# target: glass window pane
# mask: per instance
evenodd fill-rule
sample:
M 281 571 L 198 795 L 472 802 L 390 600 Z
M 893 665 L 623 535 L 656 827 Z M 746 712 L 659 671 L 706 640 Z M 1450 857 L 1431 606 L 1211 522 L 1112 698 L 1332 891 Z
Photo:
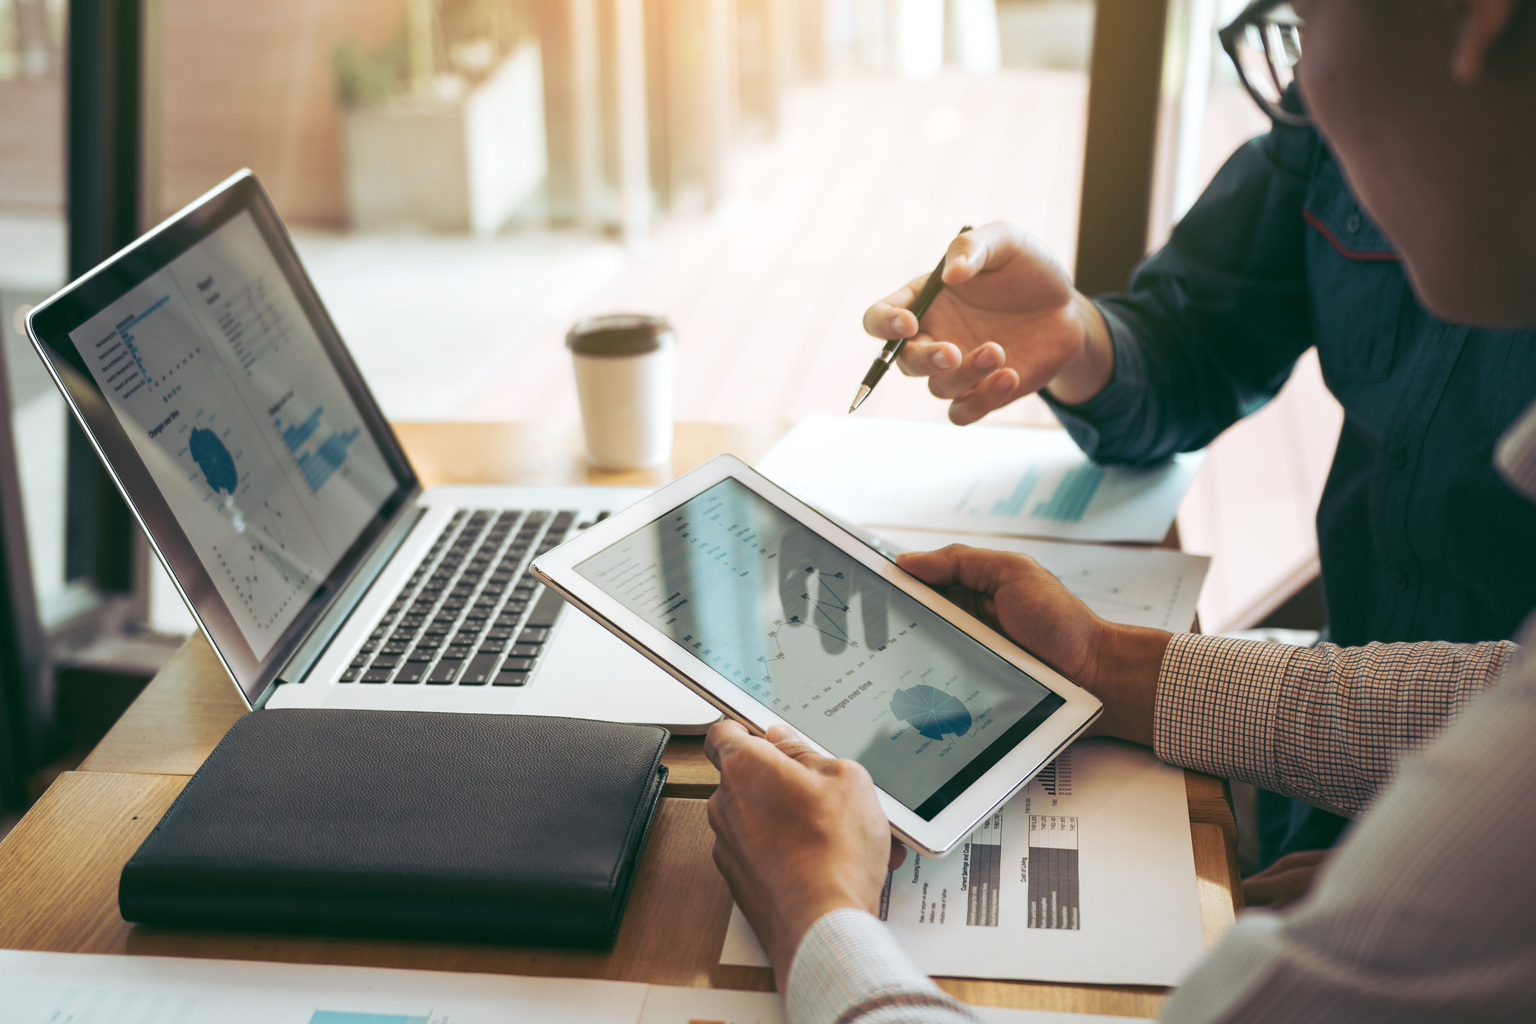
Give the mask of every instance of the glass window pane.
M 577 419 L 564 329 L 586 314 L 632 308 L 669 316 L 681 338 L 676 416 L 681 420 L 781 420 L 842 405 L 874 352 L 859 323 L 864 307 L 930 267 L 961 224 L 1006 219 L 1028 226 L 1070 267 L 1074 258 L 1093 10 L 1092 0 L 606 0 L 567 4 L 518 0 L 348 0 L 322 5 L 300 1 L 162 0 L 152 56 L 154 211 L 166 215 L 241 166 L 252 166 L 272 193 L 325 300 L 388 415 L 397 418 Z M 917 381 L 891 381 L 872 401 L 872 413 L 940 419 L 946 411 Z M 1043 404 L 1022 403 L 999 418 L 1044 417 Z
M 64 582 L 66 406 L 25 337 L 23 318 L 31 306 L 61 286 L 65 280 L 64 161 L 64 26 L 66 10 L 62 0 L 0 0 L 0 332 L 3 336 L 18 472 L 34 587 L 45 627 L 55 625 L 94 603 L 90 590 Z

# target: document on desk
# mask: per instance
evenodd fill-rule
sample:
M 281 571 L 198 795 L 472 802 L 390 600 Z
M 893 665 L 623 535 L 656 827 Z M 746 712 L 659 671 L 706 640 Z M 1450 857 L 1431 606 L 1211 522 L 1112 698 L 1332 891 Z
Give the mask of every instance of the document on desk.
M 782 1001 L 777 993 L 660 986 L 651 986 L 639 1024 L 785 1024 L 786 1020 Z M 972 1005 L 971 1009 L 989 1024 L 1129 1024 L 1146 1019 L 1092 1014 L 1014 1009 Z
M 505 1024 L 509 1021 L 545 1024 L 785 1024 L 782 1002 L 775 992 L 746 992 L 591 980 L 177 958 L 0 951 L 0 993 L 4 993 L 4 1024 Z M 1110 1024 L 1127 1018 L 975 1007 L 988 1024 Z
M 279 1024 L 504 1024 L 508 1021 L 538 1021 L 542 1024 L 637 1024 L 649 986 L 623 982 L 177 958 L 0 951 L 0 990 L 9 1009 L 0 1014 L 8 1024 Z
M 755 468 L 799 498 L 858 524 L 1086 541 L 1160 542 L 1166 535 L 1181 500 L 1202 460 L 1202 453 L 1181 454 L 1163 466 L 1142 470 L 1100 466 L 1088 461 L 1063 429 L 952 425 L 914 421 L 819 415 L 803 417 Z
M 957 543 L 1030 555 L 1097 614 L 1110 621 L 1182 632 L 1191 629 L 1202 587 L 1210 564 L 1210 557 L 1165 550 L 1054 542 L 1028 538 L 980 537 L 962 534 L 887 528 L 874 530 L 883 550 L 926 551 Z
M 879 914 L 920 969 L 932 975 L 1100 984 L 1174 985 L 1203 954 L 1204 948 L 1183 771 L 1161 763 L 1147 749 L 1116 740 L 1094 739 L 1075 744 L 945 858 L 933 861 L 908 851 L 905 863 L 888 877 Z M 767 959 L 740 910 L 734 908 L 720 962 L 767 967 Z

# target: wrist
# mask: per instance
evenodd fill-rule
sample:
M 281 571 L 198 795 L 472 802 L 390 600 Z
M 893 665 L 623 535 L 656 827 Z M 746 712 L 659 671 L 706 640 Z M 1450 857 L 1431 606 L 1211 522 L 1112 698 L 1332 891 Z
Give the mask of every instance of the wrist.
M 1105 703 L 1105 710 L 1095 731 L 1149 746 L 1153 744 L 1153 723 L 1157 684 L 1164 655 L 1173 635 L 1169 631 L 1111 623 L 1101 636 L 1091 691 Z
M 1087 296 L 1075 291 L 1070 312 L 1082 332 L 1083 344 L 1078 356 L 1065 366 L 1049 383 L 1046 388 L 1054 400 L 1068 406 L 1081 405 L 1099 394 L 1114 376 L 1114 354 L 1107 323 L 1096 305 Z
M 849 897 L 828 897 L 805 903 L 789 912 L 776 930 L 772 947 L 765 950 L 773 966 L 781 990 L 787 983 L 791 967 L 800 947 L 815 924 L 827 915 L 839 910 L 852 909 L 869 912 L 869 908 Z

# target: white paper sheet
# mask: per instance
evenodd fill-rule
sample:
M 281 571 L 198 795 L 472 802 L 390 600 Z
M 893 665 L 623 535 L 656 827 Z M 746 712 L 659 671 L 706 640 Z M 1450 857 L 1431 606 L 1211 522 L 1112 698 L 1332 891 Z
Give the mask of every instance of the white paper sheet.
M 543 1024 L 636 1024 L 649 986 L 631 983 L 440 972 L 132 956 L 87 955 L 0 951 L 0 986 L 5 1024 L 358 1024 L 504 1024 L 508 1021 L 537 1021 Z
M 1021 538 L 989 537 L 879 527 L 877 533 L 885 550 L 931 550 L 955 543 L 1028 554 L 1058 578 L 1096 613 L 1111 621 L 1175 631 L 1189 631 L 1211 558 L 1161 549 L 1144 549 L 1055 542 Z
M 783 1024 L 785 1018 L 778 994 L 661 986 L 606 981 L 198 959 L 0 951 L 0 1018 L 7 1024 L 504 1024 L 509 1021 L 545 1024 Z M 976 1007 L 981 1016 L 992 1024 L 1107 1024 L 1124 1018 Z
M 809 416 L 802 419 L 756 466 L 762 473 L 797 496 L 854 522 L 869 525 L 1075 540 L 1157 542 L 1164 538 L 1203 455 L 1181 455 L 1165 466 L 1144 470 L 1096 466 L 1088 461 L 1063 429 L 968 426 L 846 416 Z
M 776 993 L 652 986 L 639 1024 L 784 1024 L 785 1018 L 782 1002 Z M 1099 1015 L 973 1006 L 973 1010 L 990 1024 L 1123 1024 L 1146 1019 Z
M 1158 762 L 1147 749 L 1112 739 L 1079 741 L 944 859 L 935 861 L 912 854 L 888 881 L 883 915 L 895 936 L 921 969 L 932 975 L 1083 983 L 1175 985 L 1204 952 L 1183 771 Z M 745 918 L 735 908 L 721 956 L 722 964 L 769 965 Z

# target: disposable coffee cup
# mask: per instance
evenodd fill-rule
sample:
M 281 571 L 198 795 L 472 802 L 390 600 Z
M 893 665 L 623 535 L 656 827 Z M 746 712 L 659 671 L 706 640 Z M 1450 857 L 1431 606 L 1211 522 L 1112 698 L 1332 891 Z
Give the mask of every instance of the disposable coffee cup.
M 670 460 L 672 450 L 675 334 L 664 318 L 638 314 L 613 314 L 581 320 L 569 330 L 565 344 L 571 350 L 589 460 L 600 469 L 625 470 L 657 466 Z

